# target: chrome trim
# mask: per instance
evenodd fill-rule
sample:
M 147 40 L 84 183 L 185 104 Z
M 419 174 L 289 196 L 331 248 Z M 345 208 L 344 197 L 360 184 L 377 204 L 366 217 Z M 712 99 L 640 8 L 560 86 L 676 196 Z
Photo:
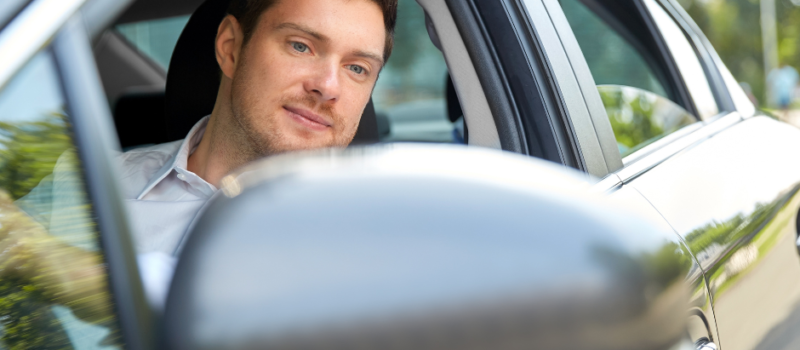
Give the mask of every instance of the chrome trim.
M 600 193 L 609 193 L 613 192 L 617 190 L 621 187 L 623 183 L 620 177 L 616 174 L 609 174 L 594 185 L 590 190 L 591 192 Z
M 33 0 L 0 34 L 0 88 L 2 88 L 21 67 L 39 51 L 49 43 L 57 32 L 78 9 L 84 4 L 86 0 Z
M 698 143 L 743 120 L 741 116 L 738 112 L 733 112 L 724 116 L 716 118 L 713 122 L 709 123 L 689 134 L 679 138 L 666 140 L 663 143 L 659 142 L 644 148 L 646 149 L 651 147 L 658 148 L 650 152 L 645 156 L 640 158 L 635 162 L 617 172 L 623 183 L 627 183 L 681 151 Z
M 661 148 L 672 143 L 676 140 L 692 133 L 702 128 L 705 124 L 699 120 L 698 122 L 688 125 L 672 133 L 667 135 L 656 141 L 636 151 L 622 159 L 624 166 L 628 166 Z

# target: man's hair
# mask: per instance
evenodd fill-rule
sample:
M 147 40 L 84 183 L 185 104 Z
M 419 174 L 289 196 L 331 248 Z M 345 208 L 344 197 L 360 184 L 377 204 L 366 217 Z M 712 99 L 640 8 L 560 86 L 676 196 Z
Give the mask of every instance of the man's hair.
M 267 10 L 281 0 L 231 0 L 228 9 L 228 14 L 232 15 L 238 20 L 243 32 L 245 45 L 249 40 L 258 23 L 260 16 Z M 388 59 L 392 51 L 397 12 L 398 0 L 369 0 L 378 5 L 382 11 L 386 33 L 386 37 L 385 46 L 383 54 L 384 64 Z M 287 2 L 292 0 L 283 0 Z

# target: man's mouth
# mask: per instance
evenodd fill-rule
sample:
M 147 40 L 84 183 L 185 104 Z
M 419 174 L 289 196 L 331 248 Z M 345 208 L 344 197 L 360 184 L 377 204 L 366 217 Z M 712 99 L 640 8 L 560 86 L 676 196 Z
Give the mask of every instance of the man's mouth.
M 334 124 L 326 118 L 305 109 L 287 106 L 282 106 L 290 115 L 294 119 L 300 123 L 314 130 L 324 130 L 332 126 Z

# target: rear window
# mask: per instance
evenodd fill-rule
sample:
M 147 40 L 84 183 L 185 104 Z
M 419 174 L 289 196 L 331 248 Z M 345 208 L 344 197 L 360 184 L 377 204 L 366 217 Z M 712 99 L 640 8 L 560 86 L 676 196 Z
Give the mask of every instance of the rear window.
M 116 26 L 116 31 L 141 53 L 159 65 L 166 71 L 168 68 L 171 57 L 178 39 L 190 16 L 181 16 L 123 24 Z

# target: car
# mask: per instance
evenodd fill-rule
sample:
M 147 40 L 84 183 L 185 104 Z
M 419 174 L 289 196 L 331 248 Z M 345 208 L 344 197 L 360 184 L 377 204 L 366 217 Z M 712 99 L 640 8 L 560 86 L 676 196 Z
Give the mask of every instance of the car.
M 235 346 L 237 340 L 208 330 L 207 319 L 224 320 L 241 315 L 264 321 L 248 309 L 222 310 L 210 308 L 213 301 L 193 288 L 225 276 L 198 267 L 198 250 L 220 262 L 235 253 L 218 253 L 202 243 L 235 224 L 217 215 L 228 207 L 296 203 L 264 189 L 276 184 L 310 204 L 332 199 L 303 192 L 317 181 L 369 180 L 382 187 L 354 192 L 359 210 L 385 209 L 352 226 L 317 224 L 316 229 L 342 233 L 353 227 L 360 229 L 342 241 L 372 247 L 379 255 L 355 255 L 353 263 L 373 265 L 379 273 L 347 280 L 344 266 L 330 266 L 334 280 L 310 273 L 305 294 L 290 301 L 319 306 L 302 312 L 327 310 L 330 323 L 351 316 L 359 323 L 337 334 L 322 326 L 318 331 L 263 293 L 239 300 L 284 312 L 240 333 L 270 335 L 269 331 L 311 329 L 312 336 L 288 344 L 335 344 L 352 348 L 359 330 L 378 343 L 422 333 L 387 333 L 365 320 L 396 313 L 405 299 L 426 288 L 384 289 L 376 283 L 422 286 L 434 279 L 458 281 L 470 268 L 495 297 L 521 292 L 525 281 L 562 291 L 548 273 L 505 269 L 478 254 L 455 259 L 466 271 L 425 255 L 415 270 L 391 270 L 416 248 L 408 239 L 431 245 L 416 221 L 426 200 L 459 209 L 423 221 L 445 234 L 438 242 L 461 249 L 490 246 L 489 232 L 495 233 L 497 251 L 478 250 L 487 257 L 515 256 L 514 231 L 521 229 L 551 245 L 526 243 L 532 255 L 543 255 L 552 272 L 584 285 L 589 301 L 573 309 L 567 307 L 576 295 L 556 292 L 555 311 L 533 308 L 531 323 L 496 315 L 516 304 L 492 303 L 456 316 L 436 298 L 417 298 L 411 307 L 432 307 L 433 316 L 404 318 L 406 325 L 425 325 L 425 318 L 440 320 L 420 329 L 448 329 L 474 314 L 507 325 L 544 325 L 532 334 L 559 334 L 563 342 L 531 343 L 556 348 L 665 348 L 679 345 L 674 327 L 687 329 L 686 341 L 700 349 L 780 349 L 793 347 L 800 310 L 800 266 L 798 238 L 800 131 L 757 110 L 697 26 L 675 0 L 401 0 L 397 45 L 362 119 L 353 148 L 337 153 L 297 154 L 264 161 L 248 173 L 232 175 L 187 237 L 164 318 L 149 305 L 137 268 L 132 232 L 114 163 L 116 151 L 183 138 L 193 123 L 210 112 L 216 91 L 216 63 L 202 39 L 213 36 L 226 4 L 225 0 L 9 0 L 0 7 L 0 179 L 3 234 L 64 242 L 69 247 L 99 253 L 109 287 L 76 305 L 64 305 L 31 282 L 11 274 L 0 279 L 1 342 L 8 348 L 38 348 L 54 344 L 81 349 L 174 347 L 193 346 L 203 339 L 216 346 Z M 244 224 L 229 244 L 244 249 L 257 265 L 243 265 L 237 282 L 256 291 L 264 287 L 255 276 L 264 259 L 245 249 L 267 215 L 236 217 Z M 598 246 L 608 260 L 596 282 L 617 287 L 592 294 L 588 253 Z M 462 305 L 478 303 L 465 284 L 438 296 Z M 682 294 L 664 300 L 677 272 L 687 289 L 687 307 L 673 307 Z M 410 231 L 410 237 L 375 240 L 382 221 Z M 396 298 L 352 300 L 326 299 L 321 292 L 354 296 L 359 289 Z M 518 192 L 529 211 L 504 211 L 497 201 Z M 560 229 L 538 212 L 550 207 L 562 209 L 565 226 Z M 294 245 L 298 257 L 337 256 L 335 252 Z M 0 259 L 4 272 L 38 268 Z M 459 230 L 473 230 L 483 227 L 472 242 L 459 242 Z M 621 327 L 603 329 L 608 338 L 589 336 L 602 321 Z M 297 179 L 293 182 L 268 174 L 277 165 Z M 666 255 L 661 265 L 636 258 L 659 252 Z M 307 242 L 326 242 L 330 237 L 314 235 L 305 227 Z M 338 175 L 316 177 L 306 169 L 324 169 Z M 652 309 L 654 324 L 635 318 Z M 350 313 L 359 310 L 382 310 L 388 314 Z M 272 249 L 268 238 L 252 246 Z M 571 200 L 575 207 L 557 205 L 559 198 Z M 588 320 L 581 332 L 567 327 Z M 509 281 L 491 278 L 509 270 Z M 68 271 L 75 265 L 65 262 L 56 268 Z

